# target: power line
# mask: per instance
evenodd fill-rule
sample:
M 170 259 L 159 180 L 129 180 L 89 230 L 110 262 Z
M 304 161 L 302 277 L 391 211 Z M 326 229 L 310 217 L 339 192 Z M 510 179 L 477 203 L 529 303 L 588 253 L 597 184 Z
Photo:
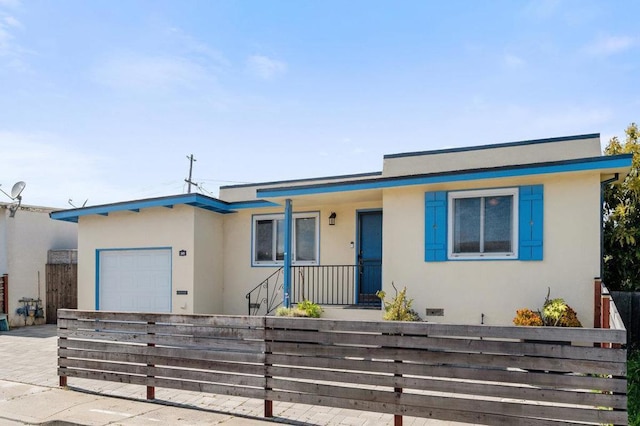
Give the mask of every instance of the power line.
M 235 181 L 230 180 L 214 179 L 200 179 L 204 182 L 219 182 L 224 183 L 243 184 L 251 184 L 256 182 Z

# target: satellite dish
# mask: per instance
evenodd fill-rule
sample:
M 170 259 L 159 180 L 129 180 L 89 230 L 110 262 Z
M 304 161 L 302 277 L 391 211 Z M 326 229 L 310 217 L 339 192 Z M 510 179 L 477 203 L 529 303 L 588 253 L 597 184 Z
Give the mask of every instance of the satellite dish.
M 26 185 L 27 184 L 23 181 L 17 181 L 13 186 L 11 192 L 11 198 L 13 199 L 20 198 L 20 195 L 24 189 Z

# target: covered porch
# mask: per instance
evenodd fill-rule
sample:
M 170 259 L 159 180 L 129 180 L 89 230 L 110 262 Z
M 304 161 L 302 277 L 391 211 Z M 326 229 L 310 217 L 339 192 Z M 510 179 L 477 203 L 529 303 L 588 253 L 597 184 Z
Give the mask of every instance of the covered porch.
M 306 300 L 328 307 L 362 309 L 380 309 L 381 301 L 376 294 L 382 287 L 382 245 L 383 223 L 382 194 L 380 190 L 369 190 L 324 194 L 292 194 L 289 198 L 257 196 L 284 206 L 281 223 L 274 223 L 268 241 L 273 240 L 274 259 L 282 258 L 282 266 L 269 275 L 246 294 L 248 314 L 253 315 L 269 315 L 281 306 L 289 307 Z M 254 237 L 253 255 L 254 263 L 261 255 L 259 237 Z M 254 217 L 254 235 L 260 234 L 260 221 Z M 269 192 L 278 193 L 278 188 L 269 188 Z M 310 231 L 315 226 L 315 232 Z

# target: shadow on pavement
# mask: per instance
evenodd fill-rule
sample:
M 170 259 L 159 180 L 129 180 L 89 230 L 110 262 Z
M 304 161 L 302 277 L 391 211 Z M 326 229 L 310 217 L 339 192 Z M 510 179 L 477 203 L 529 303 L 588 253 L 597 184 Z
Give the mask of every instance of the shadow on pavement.
M 46 338 L 55 337 L 57 334 L 57 326 L 54 324 L 48 324 L 44 325 L 24 326 L 20 327 L 12 328 L 8 331 L 0 331 L 0 337 L 4 335 L 16 337 L 37 338 Z

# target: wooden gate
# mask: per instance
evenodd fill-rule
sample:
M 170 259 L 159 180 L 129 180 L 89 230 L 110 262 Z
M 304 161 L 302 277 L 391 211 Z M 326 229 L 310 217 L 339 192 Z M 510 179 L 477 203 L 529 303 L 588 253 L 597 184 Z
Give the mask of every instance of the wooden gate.
M 7 274 L 5 274 L 0 276 L 0 313 L 8 314 L 8 285 L 9 279 Z
M 46 324 L 57 324 L 57 309 L 77 309 L 77 264 L 65 263 L 67 264 L 46 264 Z

